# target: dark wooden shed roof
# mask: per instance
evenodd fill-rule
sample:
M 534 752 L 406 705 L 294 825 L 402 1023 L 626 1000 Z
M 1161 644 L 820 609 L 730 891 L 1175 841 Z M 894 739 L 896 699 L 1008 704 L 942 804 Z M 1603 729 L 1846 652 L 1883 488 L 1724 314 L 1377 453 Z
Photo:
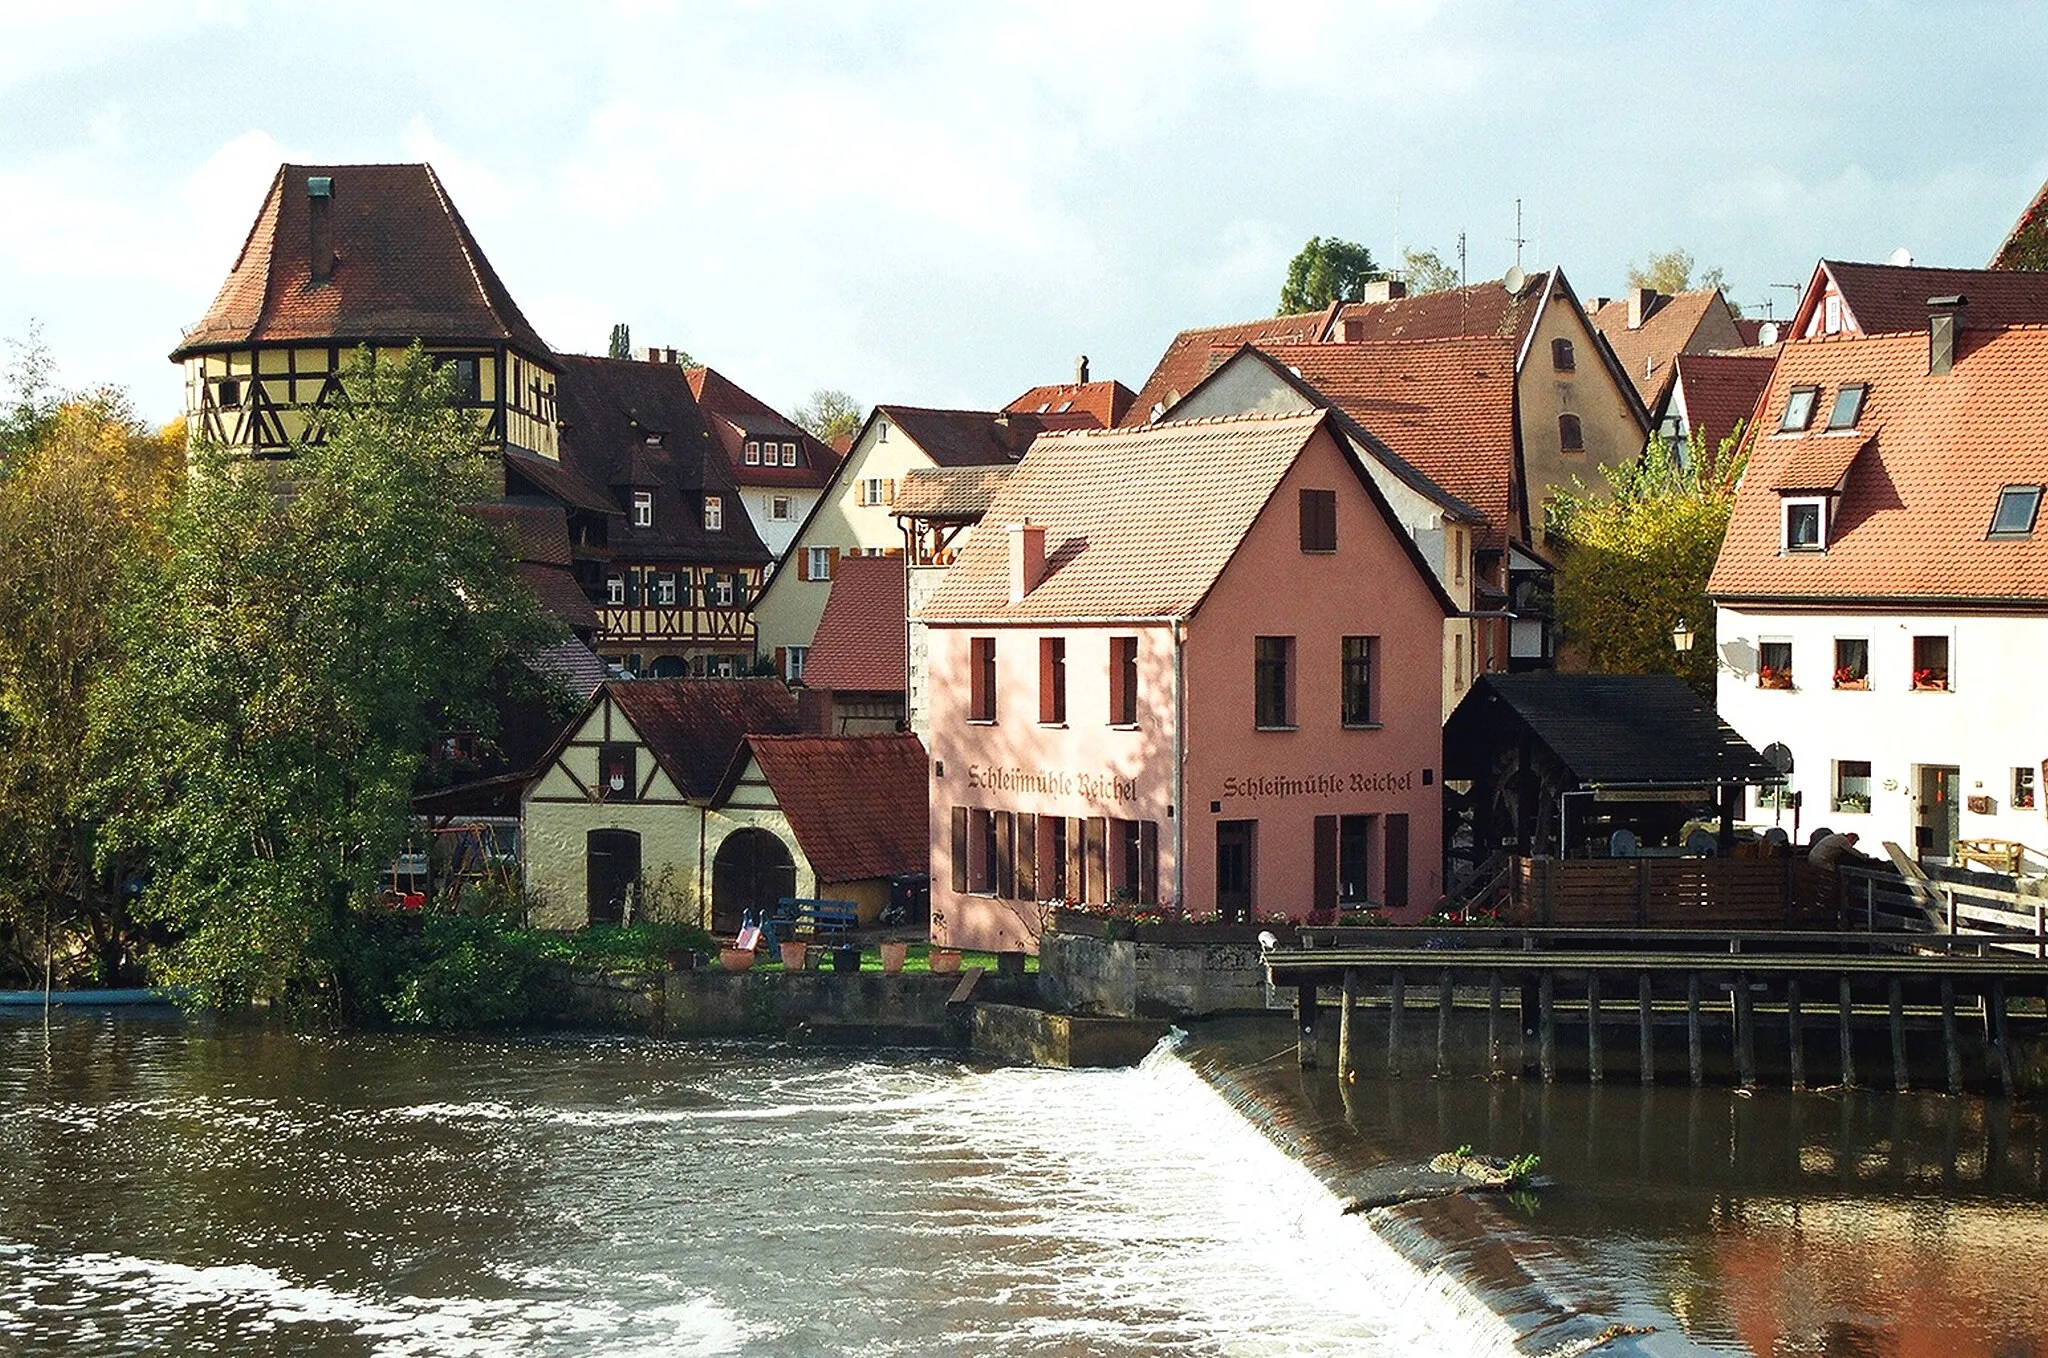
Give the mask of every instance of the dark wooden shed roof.
M 1679 676 L 1537 673 L 1483 675 L 1456 708 L 1445 727 L 1445 777 L 1482 780 L 1493 767 L 1498 752 L 1529 738 L 1539 743 L 1585 787 L 1701 787 L 1727 783 L 1756 784 L 1776 781 L 1778 773 Z

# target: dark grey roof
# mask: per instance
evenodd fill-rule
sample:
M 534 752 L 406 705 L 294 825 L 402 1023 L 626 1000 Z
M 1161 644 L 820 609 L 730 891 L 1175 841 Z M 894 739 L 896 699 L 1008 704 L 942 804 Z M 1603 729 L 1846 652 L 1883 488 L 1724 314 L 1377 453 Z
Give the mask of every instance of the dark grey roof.
M 1531 736 L 1584 786 L 1682 786 L 1776 781 L 1777 772 L 1679 676 L 1537 673 L 1483 675 L 1456 708 L 1445 729 L 1445 774 L 1452 778 L 1484 778 L 1502 745 Z

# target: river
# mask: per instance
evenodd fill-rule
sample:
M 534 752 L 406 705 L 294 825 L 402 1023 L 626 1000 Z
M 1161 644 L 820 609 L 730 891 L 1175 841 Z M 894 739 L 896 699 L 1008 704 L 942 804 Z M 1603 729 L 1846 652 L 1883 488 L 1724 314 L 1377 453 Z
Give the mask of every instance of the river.
M 1957 1126 L 1934 1105 L 1859 1095 L 1845 1132 L 1810 1098 L 1802 1132 L 1777 1132 L 1792 1106 L 1689 1091 L 1573 1090 L 1414 1080 L 1345 1090 L 1294 1073 L 1258 1028 L 1161 1052 L 1133 1071 L 992 1070 L 930 1055 L 810 1054 L 765 1044 L 687 1045 L 646 1040 L 309 1037 L 126 1015 L 0 1025 L 0 1352 L 12 1354 L 601 1355 L 776 1354 L 1498 1354 L 1580 1336 L 1593 1316 L 1674 1342 L 1645 1352 L 2036 1355 L 2048 1320 L 2040 1121 L 1974 1111 Z M 1389 1173 L 1453 1139 L 1542 1152 L 1554 1186 L 1524 1203 L 1461 1200 L 1346 1217 L 1330 1185 Z M 1953 1341 L 1940 1349 L 1905 1345 L 1883 1308 L 1938 1302 L 1922 1326 Z M 1892 1165 L 1893 1131 L 1927 1150 Z M 1838 1130 L 1852 1162 L 1821 1161 Z

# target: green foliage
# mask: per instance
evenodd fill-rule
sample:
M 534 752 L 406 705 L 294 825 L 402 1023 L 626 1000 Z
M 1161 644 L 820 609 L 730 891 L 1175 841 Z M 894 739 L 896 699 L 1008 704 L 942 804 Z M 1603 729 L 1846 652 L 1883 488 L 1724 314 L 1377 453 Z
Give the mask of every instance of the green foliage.
M 608 348 L 608 357 L 615 359 L 629 359 L 633 356 L 630 326 L 625 321 L 614 325 L 610 333 Z
M 1436 251 L 1408 249 L 1403 251 L 1403 265 L 1402 274 L 1407 295 L 1414 296 L 1454 289 L 1462 285 L 1458 269 L 1444 261 Z
M 1598 496 L 1580 483 L 1555 497 L 1549 508 L 1549 532 L 1561 542 L 1561 562 L 1555 578 L 1555 614 L 1569 644 L 1592 671 L 1619 673 L 1680 673 L 1705 697 L 1713 694 L 1716 665 L 1714 611 L 1705 588 L 1726 530 L 1743 461 L 1736 453 L 1739 429 L 1711 457 L 1696 441 L 1683 461 L 1657 438 L 1635 464 L 1602 469 L 1609 493 Z M 1671 631 L 1682 618 L 1696 637 L 1691 652 L 1681 659 L 1672 645 Z
M 698 927 L 658 921 L 621 926 L 595 926 L 572 933 L 534 934 L 539 955 L 550 960 L 565 963 L 649 970 L 665 965 L 667 953 L 687 951 L 706 956 L 715 955 L 719 947 L 708 932 Z
M 346 1020 L 360 989 L 346 973 L 363 962 L 363 908 L 412 827 L 409 798 L 431 736 L 450 726 L 489 733 L 496 717 L 487 699 L 494 677 L 527 673 L 517 661 L 559 635 L 518 581 L 508 541 L 463 506 L 493 496 L 493 460 L 479 451 L 476 415 L 452 408 L 450 380 L 416 347 L 396 361 L 362 351 L 345 381 L 345 396 L 324 414 L 324 440 L 298 445 L 289 463 L 250 463 L 202 446 L 185 494 L 170 510 L 165 558 L 135 563 L 116 618 L 125 657 L 96 703 L 91 745 L 113 769 L 97 786 L 110 822 L 106 850 L 149 850 L 155 869 L 142 909 L 180 939 L 161 965 L 162 978 L 213 1004 L 328 996 Z
M 12 473 L 21 458 L 44 441 L 53 429 L 65 397 L 55 382 L 55 361 L 42 341 L 39 327 L 32 324 L 26 339 L 6 341 L 9 356 L 5 372 L 0 374 L 0 478 Z
M 814 437 L 829 445 L 836 438 L 857 436 L 867 416 L 856 400 L 846 392 L 834 389 L 820 389 L 813 392 L 792 414 L 793 421 Z
M 2048 270 L 2048 206 L 2038 200 L 2030 208 L 1991 264 L 1992 268 L 2001 270 L 2040 271 Z
M 1647 288 L 1670 295 L 1696 288 L 1724 288 L 1724 271 L 1718 266 L 1703 270 L 1695 284 L 1693 274 L 1696 264 L 1694 256 L 1682 248 L 1675 248 L 1652 256 L 1644 267 L 1631 265 L 1626 274 L 1630 287 Z
M 380 998 L 383 1016 L 397 1026 L 442 1029 L 470 1029 L 516 1025 L 534 1016 L 545 952 L 540 936 L 512 929 L 493 918 L 440 914 L 426 917 L 411 948 L 385 939 L 381 951 L 400 960 Z
M 1326 239 L 1313 236 L 1290 262 L 1279 300 L 1278 314 L 1285 315 L 1324 308 L 1336 301 L 1356 301 L 1362 298 L 1365 284 L 1387 277 L 1375 263 L 1368 247 L 1334 237 Z

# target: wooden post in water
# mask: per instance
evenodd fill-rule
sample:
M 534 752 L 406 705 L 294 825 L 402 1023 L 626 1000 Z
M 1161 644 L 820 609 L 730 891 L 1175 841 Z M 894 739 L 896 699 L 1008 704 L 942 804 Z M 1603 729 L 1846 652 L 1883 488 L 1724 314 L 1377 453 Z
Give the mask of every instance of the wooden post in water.
M 1441 972 L 1439 983 L 1436 1055 L 1436 1073 L 1440 1078 L 1447 1073 L 1449 1033 L 1453 1006 L 1453 994 L 1452 973 L 1447 968 Z
M 1392 974 L 1389 991 L 1389 1010 L 1386 1064 L 1389 1076 L 1400 1076 L 1401 1070 L 1402 1030 L 1405 1006 L 1405 985 L 1403 973 L 1397 969 Z
M 1298 1063 L 1302 1069 L 1313 1069 L 1317 1066 L 1316 1031 L 1318 1016 L 1318 999 L 1316 985 L 1304 983 L 1297 987 L 1298 1043 Z
M 1604 1067 L 1601 1034 L 1601 986 L 1599 973 L 1591 970 L 1588 974 L 1587 987 L 1587 1049 L 1589 1080 L 1594 1084 L 1602 1083 L 1604 1078 Z
M 1888 991 L 1889 1022 L 1892 1048 L 1894 1090 L 1901 1093 L 1909 1092 L 1910 1084 L 1905 1039 L 1901 979 L 1894 977 L 1889 980 Z
M 1652 1025 L 1652 984 L 1650 975 L 1646 970 L 1638 975 L 1639 1063 L 1640 1082 L 1646 1086 L 1655 1082 L 1653 1030 Z
M 1691 1083 L 1696 1089 L 1703 1084 L 1703 1050 L 1700 1009 L 1701 991 L 1699 974 L 1695 971 L 1687 973 L 1687 990 L 1688 1051 Z
M 1539 984 L 1539 1047 L 1542 1076 L 1545 1082 L 1554 1082 L 1556 1075 L 1556 1038 L 1554 1004 L 1554 973 L 1547 969 L 1542 973 Z
M 1355 968 L 1347 967 L 1344 972 L 1340 1004 L 1339 1043 L 1338 1061 L 1340 1081 L 1348 1080 L 1355 1068 L 1353 1059 L 1352 1032 L 1356 995 L 1357 972 Z
M 1945 1061 L 1948 1091 L 1952 1095 L 1961 1093 L 1961 1067 L 1955 1008 L 1955 993 L 1953 977 L 1945 974 L 1940 979 L 1940 997 Z
M 1746 971 L 1736 975 L 1733 1010 L 1736 1033 L 1736 1052 L 1740 1087 L 1751 1090 L 1755 1085 L 1755 1056 L 1753 1010 L 1753 1000 Z
M 1498 968 L 1490 971 L 1489 986 L 1489 1012 L 1488 1027 L 1489 1077 L 1498 1077 L 1502 1072 L 1502 1046 L 1500 1036 L 1500 1025 L 1502 1006 L 1502 979 Z
M 1787 979 L 1787 1020 L 1790 1043 L 1790 1069 L 1792 1086 L 1795 1091 L 1803 1091 L 1806 1087 L 1801 1011 L 1801 982 L 1796 976 Z
M 1989 1039 L 1991 1047 L 1992 1068 L 1998 1082 L 2001 1094 L 2009 1096 L 2012 1092 L 2012 1071 L 2008 1043 L 2007 1005 L 2004 978 L 1993 978 L 1990 990 L 1988 1016 L 1990 1023 Z
M 1839 977 L 1838 990 L 1839 1031 L 1841 1083 L 1845 1088 L 1854 1088 L 1856 1081 L 1853 1046 L 1853 1011 L 1850 977 L 1845 973 Z

